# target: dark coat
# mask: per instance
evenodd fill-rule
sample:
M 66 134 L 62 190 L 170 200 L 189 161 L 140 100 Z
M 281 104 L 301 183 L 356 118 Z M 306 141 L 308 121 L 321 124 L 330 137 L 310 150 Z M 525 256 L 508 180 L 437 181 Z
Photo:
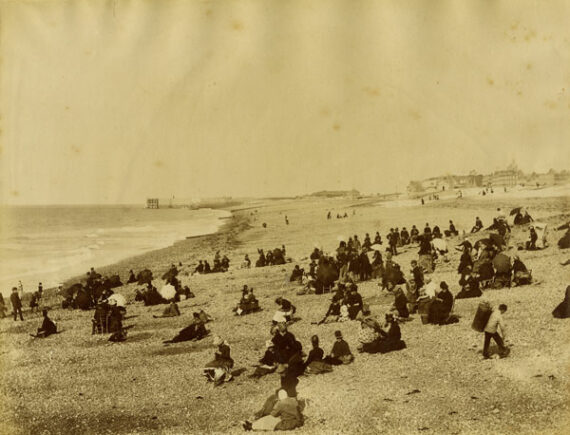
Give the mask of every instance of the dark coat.
M 22 307 L 22 303 L 19 297 L 18 293 L 14 292 L 10 295 L 10 300 L 13 307 L 13 309 L 21 309 Z

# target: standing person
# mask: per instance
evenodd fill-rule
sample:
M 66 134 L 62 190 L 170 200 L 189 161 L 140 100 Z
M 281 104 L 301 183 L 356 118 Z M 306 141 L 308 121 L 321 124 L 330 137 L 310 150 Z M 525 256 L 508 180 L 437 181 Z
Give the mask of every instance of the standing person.
M 389 234 L 387 235 L 389 243 L 390 249 L 390 253 L 391 251 L 392 255 L 397 255 L 397 238 L 393 228 L 391 228 Z
M 17 314 L 19 313 L 20 318 L 23 322 L 22 305 L 22 303 L 18 293 L 18 289 L 17 287 L 13 287 L 12 289 L 12 293 L 10 297 L 11 302 L 13 309 L 14 321 L 18 320 L 17 319 Z M 21 280 L 20 283 L 21 285 Z
M 18 287 L 17 292 L 18 290 L 18 295 L 20 299 L 20 301 L 23 300 L 24 290 L 23 285 L 21 280 L 19 280 Z
M 538 241 L 538 236 L 533 226 L 529 226 L 529 239 L 526 243 L 526 250 L 535 250 L 537 249 L 536 245 L 537 239 Z
M 412 227 L 410 234 L 410 242 L 413 243 L 417 242 L 418 237 L 419 235 L 419 231 L 414 224 Z
M 38 287 L 39 300 L 40 298 L 41 300 L 43 293 L 43 287 L 42 282 L 39 282 Z
M 483 359 L 490 359 L 489 348 L 491 337 L 496 342 L 499 347 L 500 353 L 500 357 L 503 358 L 507 356 L 510 350 L 503 344 L 506 339 L 506 325 L 502 316 L 507 310 L 507 305 L 502 304 L 498 306 L 498 310 L 493 310 L 484 330 L 485 335 L 483 353 Z M 499 328 L 501 331 L 502 337 L 498 332 Z
M 411 272 L 415 281 L 416 285 L 418 289 L 422 288 L 424 285 L 424 274 L 422 269 L 418 264 L 416 260 L 412 260 L 411 263 Z
M 29 305 L 30 307 L 30 313 L 33 313 L 35 308 L 36 311 L 39 311 L 39 303 L 40 299 L 39 292 L 34 292 L 32 295 Z
M 6 309 L 4 299 L 2 294 L 0 292 L 0 319 L 5 317 L 6 316 L 5 311 Z

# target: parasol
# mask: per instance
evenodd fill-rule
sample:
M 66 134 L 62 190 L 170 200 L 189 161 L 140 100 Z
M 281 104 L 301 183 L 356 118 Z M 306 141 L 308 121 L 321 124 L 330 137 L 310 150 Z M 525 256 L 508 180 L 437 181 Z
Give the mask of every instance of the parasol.
M 124 296 L 120 294 L 115 293 L 110 296 L 107 299 L 109 302 L 114 300 L 115 302 L 116 300 L 116 306 L 125 308 L 126 306 L 126 300 Z
M 176 292 L 175 288 L 171 284 L 167 284 L 162 287 L 159 292 L 161 296 L 165 299 L 169 300 L 174 298 L 176 294 Z

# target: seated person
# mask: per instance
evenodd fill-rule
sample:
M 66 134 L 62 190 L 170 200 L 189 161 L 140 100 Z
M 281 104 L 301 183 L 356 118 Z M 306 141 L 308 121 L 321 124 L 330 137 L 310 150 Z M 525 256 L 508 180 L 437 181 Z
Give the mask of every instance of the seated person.
M 217 348 L 213 360 L 206 364 L 203 370 L 205 375 L 208 380 L 213 382 L 217 385 L 232 380 L 231 370 L 234 365 L 234 360 L 232 359 L 230 354 L 231 350 L 229 344 L 224 340 L 218 336 L 214 336 L 213 343 Z
M 481 297 L 482 293 L 479 286 L 479 281 L 472 275 L 472 271 L 470 266 L 464 267 L 463 273 L 459 281 L 459 285 L 461 286 L 461 291 L 456 295 L 456 299 L 468 298 Z
M 434 226 L 432 233 L 433 238 L 442 238 L 442 234 L 440 229 L 438 225 Z
M 117 300 L 113 299 L 109 301 L 110 309 L 108 313 L 108 332 L 113 333 L 122 331 L 122 325 L 123 315 L 125 312 L 124 308 L 117 306 Z
M 398 286 L 393 290 L 395 298 L 393 308 L 398 313 L 398 317 L 406 319 L 409 318 L 408 301 L 404 293 L 403 289 L 399 286 Z
M 193 340 L 199 340 L 205 337 L 209 333 L 206 329 L 204 324 L 200 318 L 200 314 L 194 311 L 192 324 L 187 327 L 183 328 L 173 339 L 164 341 L 165 344 L 174 343 Z
M 328 364 L 323 361 L 324 355 L 323 349 L 319 347 L 319 339 L 317 335 L 313 335 L 311 339 L 312 348 L 307 358 L 304 363 L 305 373 L 310 374 L 319 374 L 328 372 L 332 371 L 332 366 Z
M 342 334 L 340 330 L 335 331 L 335 336 L 336 340 L 330 353 L 323 361 L 329 364 L 336 365 L 349 364 L 355 359 L 351 352 L 349 346 L 347 342 L 343 340 Z
M 472 227 L 471 232 L 471 233 L 475 233 L 480 231 L 483 227 L 483 225 L 481 220 L 477 215 L 475 225 Z
M 384 326 L 380 331 L 380 336 L 378 348 L 378 352 L 382 353 L 386 353 L 392 351 L 404 349 L 406 346 L 405 342 L 401 338 L 401 333 L 400 328 L 397 321 L 392 314 L 388 313 L 385 316 L 386 322 Z
M 179 286 L 176 293 L 175 300 L 177 302 L 191 298 L 194 298 L 195 296 L 194 294 L 187 285 L 182 288 Z
M 201 274 L 204 273 L 204 265 L 202 260 L 199 260 L 199 264 L 196 267 L 193 273 L 197 273 Z
M 343 296 L 339 297 L 338 298 L 336 294 L 332 299 L 328 309 L 325 315 L 322 320 L 318 322 L 318 324 L 334 322 L 338 321 L 340 315 L 342 300 L 343 302 Z
M 273 329 L 274 333 L 272 341 L 275 346 L 275 352 L 278 364 L 288 364 L 289 360 L 298 352 L 298 347 L 296 338 L 292 333 L 288 331 L 285 323 L 280 323 Z
M 453 296 L 450 291 L 446 283 L 443 280 L 440 284 L 440 290 L 436 297 L 432 302 L 430 309 L 429 317 L 430 323 L 442 325 L 446 324 L 451 312 L 453 305 Z
M 129 272 L 129 277 L 127 281 L 127 284 L 138 282 L 137 281 L 136 277 L 132 269 Z
M 262 249 L 258 249 L 259 258 L 258 259 L 256 262 L 256 267 L 262 267 L 266 266 L 266 258 L 263 250 Z
M 462 254 L 460 259 L 460 263 L 458 267 L 457 271 L 459 274 L 463 274 L 466 267 L 468 267 L 472 268 L 473 264 L 472 258 L 470 253 L 471 249 L 469 246 L 465 246 L 464 245 Z
M 362 346 L 362 351 L 369 353 L 386 353 L 391 351 L 404 349 L 406 346 L 405 342 L 401 340 L 401 333 L 400 328 L 396 320 L 392 314 L 388 313 L 385 316 L 386 322 L 383 329 L 378 325 L 374 327 L 376 335 L 376 338 L 370 343 Z
M 321 255 L 321 253 L 318 247 L 315 247 L 309 258 L 314 261 L 318 261 L 320 259 Z M 342 242 L 339 248 L 343 246 Z
M 278 399 L 275 404 L 269 415 L 266 415 L 253 422 L 245 421 L 243 425 L 244 430 L 263 431 L 279 431 L 292 430 L 303 425 L 303 421 L 299 405 L 295 397 L 290 397 L 283 388 L 277 392 Z
M 561 249 L 566 249 L 570 247 L 570 227 L 563 236 L 559 239 L 558 243 L 558 247 Z
M 337 321 L 339 322 L 343 322 L 351 320 L 349 314 L 348 305 L 347 307 L 346 303 L 344 299 L 341 303 L 340 310 L 340 314 Z
M 291 302 L 281 297 L 278 297 L 275 301 L 275 303 L 279 305 L 279 310 L 282 314 L 286 321 L 290 321 L 296 310 L 295 306 L 291 304 Z
M 408 310 L 409 313 L 413 313 L 417 312 L 418 306 L 419 293 L 419 289 L 414 278 L 410 278 L 406 285 L 406 291 L 405 296 L 407 300 Z
M 359 333 L 358 336 L 359 344 L 357 348 L 358 352 L 372 352 L 375 350 L 380 333 L 381 326 L 374 320 L 370 318 L 367 318 L 360 321 Z
M 55 323 L 48 317 L 48 310 L 46 309 L 42 310 L 43 320 L 41 327 L 37 329 L 37 334 L 34 336 L 37 338 L 44 338 L 57 333 L 57 327 Z
M 514 257 L 513 268 L 513 281 L 516 286 L 519 286 L 529 284 L 532 282 L 532 277 L 531 273 L 520 259 L 518 255 Z
M 237 306 L 232 310 L 238 315 L 243 315 L 258 311 L 260 310 L 259 303 L 253 292 L 253 288 L 249 288 L 245 284 L 242 290 L 242 297 L 239 302 Z
M 403 227 L 402 232 L 401 230 L 400 237 L 401 243 L 402 245 L 406 245 L 410 243 L 410 235 L 406 227 Z
M 346 299 L 346 303 L 350 319 L 352 320 L 356 319 L 359 315 L 362 316 L 363 304 L 362 296 L 358 293 L 357 286 L 351 283 L 350 292 Z
M 380 235 L 379 232 L 376 232 L 374 242 L 374 244 L 381 244 L 383 243 Z
M 444 232 L 446 237 L 456 236 L 459 234 L 455 227 L 452 220 L 450 220 L 449 223 L 449 230 L 445 230 Z
M 366 234 L 362 245 L 362 249 L 367 252 L 372 244 L 370 237 L 370 236 L 367 232 Z
M 492 261 L 493 266 L 495 271 L 495 275 L 493 285 L 494 288 L 510 287 L 511 283 L 512 268 L 511 261 L 510 257 L 502 253 L 497 253 Z
M 249 376 L 252 378 L 260 378 L 266 374 L 273 373 L 276 369 L 278 365 L 277 360 L 277 356 L 275 352 L 275 347 L 274 343 L 269 339 L 266 343 L 266 350 L 264 356 L 259 360 L 259 364 L 252 375 Z
M 292 282 L 298 281 L 299 282 L 301 281 L 303 276 L 304 270 L 299 267 L 299 265 L 295 265 L 295 266 L 291 274 L 289 281 Z
M 230 262 L 229 258 L 225 255 L 222 258 L 221 262 L 222 270 L 224 272 L 229 270 Z
M 567 286 L 564 300 L 554 309 L 552 313 L 553 317 L 563 319 L 570 318 L 570 286 Z
M 198 316 L 199 320 L 204 324 L 214 320 L 213 317 L 212 317 L 206 313 L 202 308 L 198 314 Z
M 249 258 L 248 254 L 245 254 L 244 260 L 243 260 L 242 264 L 242 268 L 249 269 L 251 266 L 251 260 Z
M 495 274 L 495 272 L 491 258 L 490 249 L 486 248 L 481 251 L 479 258 L 474 262 L 473 267 L 473 273 L 480 283 L 481 282 L 492 280 Z
M 180 316 L 180 311 L 177 304 L 173 301 L 164 309 L 162 316 L 153 315 L 154 318 L 160 318 L 173 317 Z

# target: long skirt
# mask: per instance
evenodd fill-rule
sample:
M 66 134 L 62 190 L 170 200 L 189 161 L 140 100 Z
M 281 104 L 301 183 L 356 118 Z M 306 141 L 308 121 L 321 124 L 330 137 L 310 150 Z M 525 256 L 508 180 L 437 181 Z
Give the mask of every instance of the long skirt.
M 304 371 L 308 374 L 318 374 L 331 372 L 333 370 L 332 365 L 326 363 L 322 361 L 312 361 L 307 367 Z
M 276 426 L 282 420 L 279 418 L 271 415 L 267 415 L 252 423 L 252 430 L 257 431 L 274 431 Z

